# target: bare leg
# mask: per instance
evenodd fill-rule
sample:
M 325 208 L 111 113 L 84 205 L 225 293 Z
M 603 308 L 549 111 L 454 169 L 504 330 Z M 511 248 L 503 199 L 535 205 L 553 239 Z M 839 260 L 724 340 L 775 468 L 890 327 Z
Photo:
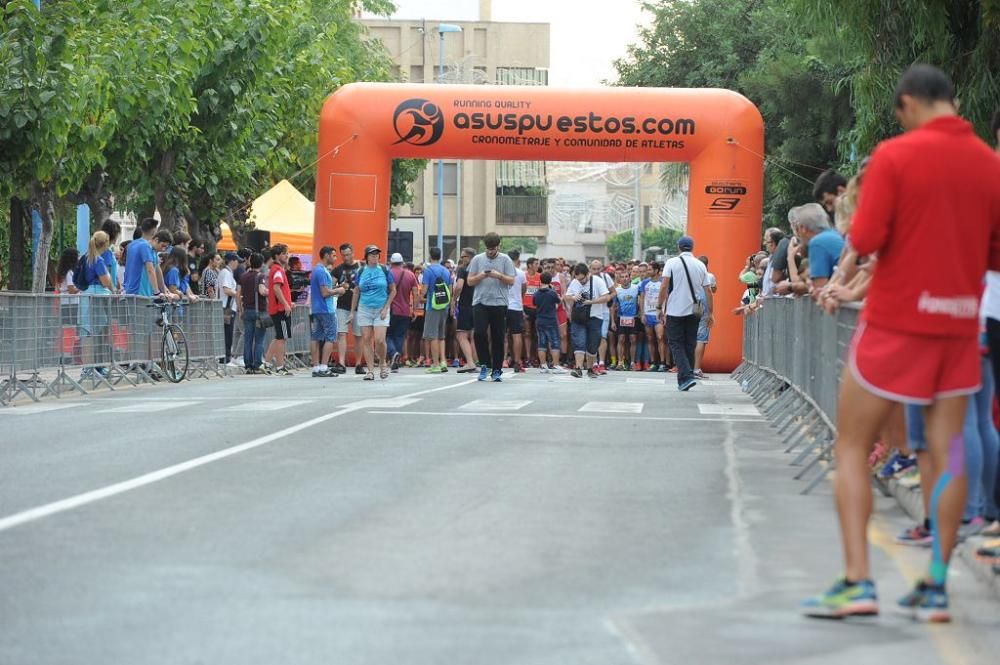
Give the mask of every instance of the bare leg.
M 700 370 L 701 368 L 702 362 L 707 345 L 706 343 L 702 342 L 698 342 L 696 346 L 695 355 L 695 370 Z
M 347 366 L 347 333 L 340 333 L 337 340 L 338 356 L 338 362 L 342 365 Z
M 845 561 L 845 574 L 850 581 L 869 580 L 870 574 L 867 529 L 872 509 L 872 495 L 870 473 L 867 460 L 871 448 L 884 422 L 894 408 L 894 403 L 870 393 L 858 384 L 850 370 L 844 369 L 838 407 L 838 421 L 839 429 L 835 445 L 836 459 L 835 490 Z
M 669 350 L 668 348 L 664 324 L 658 324 L 654 327 L 658 342 L 659 356 L 663 365 L 670 364 Z
M 967 396 L 958 396 L 938 400 L 925 411 L 925 421 L 928 449 L 934 467 L 938 472 L 930 503 L 930 518 L 932 523 L 934 539 L 929 579 L 937 584 L 944 584 L 948 564 L 957 541 L 957 534 L 964 510 L 967 490 L 967 478 L 964 467 L 964 445 L 962 433 L 967 407 Z
M 470 333 L 467 331 L 460 331 L 457 333 L 459 345 L 466 360 L 467 366 L 475 366 L 476 362 L 475 351 L 470 338 Z
M 367 365 L 368 371 L 372 373 L 374 366 L 374 331 L 372 327 L 367 326 L 362 328 L 362 340 L 361 344 L 363 351 L 364 359 Z
M 387 328 L 381 326 L 373 328 L 374 346 L 374 359 L 381 367 L 386 365 L 387 346 L 386 341 Z M 369 370 L 372 371 L 373 366 L 369 364 Z
M 519 366 L 523 360 L 522 352 L 524 344 L 523 338 L 523 334 L 512 334 L 512 353 L 515 366 Z

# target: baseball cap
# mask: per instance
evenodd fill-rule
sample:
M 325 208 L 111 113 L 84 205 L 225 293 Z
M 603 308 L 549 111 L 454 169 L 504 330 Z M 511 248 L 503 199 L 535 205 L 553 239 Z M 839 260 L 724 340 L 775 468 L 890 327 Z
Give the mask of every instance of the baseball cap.
M 239 255 L 234 252 L 227 252 L 224 257 L 224 261 L 227 263 L 231 261 L 239 261 L 240 259 Z
M 689 236 L 685 235 L 680 238 L 677 242 L 678 249 L 682 251 L 689 251 L 693 250 L 694 244 L 694 240 Z
M 366 257 L 371 254 L 381 254 L 380 248 L 376 245 L 368 245 L 365 249 L 365 255 Z
M 401 264 L 405 262 L 401 253 L 396 252 L 391 255 L 390 260 L 390 264 Z

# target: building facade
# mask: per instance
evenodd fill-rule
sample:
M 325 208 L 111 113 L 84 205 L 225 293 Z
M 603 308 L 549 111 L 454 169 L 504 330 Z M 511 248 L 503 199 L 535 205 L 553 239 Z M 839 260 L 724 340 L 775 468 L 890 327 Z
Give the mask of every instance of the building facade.
M 441 35 L 437 28 L 443 21 L 362 19 L 371 36 L 382 41 L 394 63 L 394 72 L 401 81 L 416 83 L 446 83 L 521 85 L 548 85 L 549 43 L 549 24 L 493 22 L 488 20 L 453 22 L 462 32 L 444 32 L 444 71 L 439 73 Z M 476 247 L 484 233 L 495 231 L 506 237 L 530 237 L 541 241 L 547 236 L 548 192 L 545 164 L 541 162 L 503 162 L 467 160 L 443 160 L 443 215 L 444 253 L 449 259 L 457 256 L 456 245 Z M 438 161 L 434 159 L 413 186 L 414 202 L 395 211 L 399 217 L 390 226 L 390 245 L 406 234 L 412 234 L 412 260 L 424 260 L 426 249 L 437 244 L 438 206 L 437 201 Z

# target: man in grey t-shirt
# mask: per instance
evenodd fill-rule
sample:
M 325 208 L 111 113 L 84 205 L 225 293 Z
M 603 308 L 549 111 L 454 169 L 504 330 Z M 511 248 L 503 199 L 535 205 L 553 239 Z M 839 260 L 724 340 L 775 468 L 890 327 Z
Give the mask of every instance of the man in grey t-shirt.
M 479 380 L 484 381 L 490 376 L 495 383 L 501 381 L 506 331 L 506 315 L 509 297 L 509 288 L 515 283 L 516 269 L 510 257 L 500 252 L 500 236 L 491 231 L 482 238 L 487 252 L 475 256 L 469 265 L 468 283 L 475 287 L 473 303 L 474 317 L 474 335 L 478 359 L 481 364 Z

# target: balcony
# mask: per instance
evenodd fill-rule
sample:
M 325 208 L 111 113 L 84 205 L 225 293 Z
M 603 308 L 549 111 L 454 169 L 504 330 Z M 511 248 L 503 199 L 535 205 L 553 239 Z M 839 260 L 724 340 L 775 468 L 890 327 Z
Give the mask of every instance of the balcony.
M 547 208 L 548 204 L 547 197 L 543 196 L 511 195 L 496 195 L 496 225 L 501 226 L 506 225 L 547 226 Z

